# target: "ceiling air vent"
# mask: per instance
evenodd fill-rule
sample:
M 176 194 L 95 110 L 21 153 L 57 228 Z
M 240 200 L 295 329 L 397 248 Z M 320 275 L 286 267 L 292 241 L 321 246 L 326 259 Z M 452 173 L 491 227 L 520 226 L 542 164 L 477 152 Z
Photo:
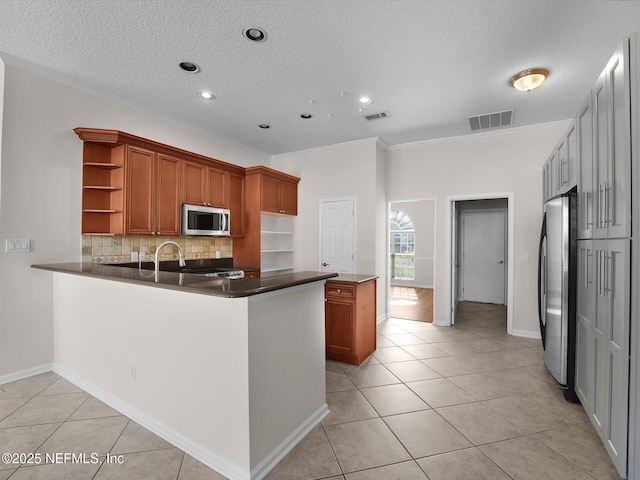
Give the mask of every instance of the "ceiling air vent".
M 369 121 L 391 117 L 390 113 L 387 111 L 383 111 L 385 112 L 374 113 L 374 114 L 365 115 L 362 117 L 368 121 Z
M 469 117 L 468 118 L 471 130 L 474 131 L 493 128 L 508 126 L 512 124 L 514 109 L 505 111 Z

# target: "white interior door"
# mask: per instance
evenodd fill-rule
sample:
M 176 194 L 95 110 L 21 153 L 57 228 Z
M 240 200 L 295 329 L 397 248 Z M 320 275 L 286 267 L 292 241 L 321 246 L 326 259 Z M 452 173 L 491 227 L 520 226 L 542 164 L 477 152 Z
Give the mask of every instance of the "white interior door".
M 321 201 L 321 270 L 342 273 L 355 273 L 354 240 L 354 227 L 355 221 L 353 200 L 339 200 L 335 201 Z
M 462 298 L 467 301 L 501 304 L 505 304 L 505 275 L 506 271 L 505 226 L 506 215 L 504 210 L 497 210 L 493 211 L 463 211 L 462 236 L 462 269 L 463 285 Z

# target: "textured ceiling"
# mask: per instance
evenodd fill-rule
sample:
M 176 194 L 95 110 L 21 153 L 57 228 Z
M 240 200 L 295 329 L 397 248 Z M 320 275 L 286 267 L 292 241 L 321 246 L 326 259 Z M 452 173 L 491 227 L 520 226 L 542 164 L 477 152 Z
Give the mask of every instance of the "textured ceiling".
M 604 0 L 93 0 L 0 0 L 0 57 L 13 64 L 116 101 L 126 103 L 204 133 L 224 137 L 270 155 L 379 136 L 389 145 L 471 134 L 466 117 L 515 108 L 512 128 L 571 118 L 622 37 L 640 29 L 640 1 Z M 521 69 L 543 66 L 551 72 L 548 82 L 529 95 L 511 89 L 507 80 Z M 266 43 L 251 43 L 241 35 L 244 28 L 261 27 L 269 34 Z M 201 72 L 189 75 L 177 67 L 182 60 L 200 64 Z M 361 115 L 387 110 L 392 117 L 367 123 Z M 357 98 L 368 93 L 375 101 L 359 113 Z M 209 89 L 217 98 L 211 102 L 200 99 L 196 93 Z M 298 115 L 309 112 L 314 117 L 304 121 Z M 272 126 L 267 131 L 256 127 L 263 122 Z

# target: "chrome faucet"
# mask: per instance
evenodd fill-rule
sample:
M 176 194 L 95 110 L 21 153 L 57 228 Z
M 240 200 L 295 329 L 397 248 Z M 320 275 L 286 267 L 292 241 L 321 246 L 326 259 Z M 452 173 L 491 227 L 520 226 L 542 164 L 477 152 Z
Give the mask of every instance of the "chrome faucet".
M 158 280 L 159 266 L 159 253 L 163 246 L 171 244 L 177 248 L 179 256 L 179 267 L 185 267 L 186 265 L 184 258 L 183 251 L 179 244 L 175 242 L 171 241 L 167 241 L 160 244 L 156 249 L 154 260 L 155 268 L 155 275 L 156 281 Z

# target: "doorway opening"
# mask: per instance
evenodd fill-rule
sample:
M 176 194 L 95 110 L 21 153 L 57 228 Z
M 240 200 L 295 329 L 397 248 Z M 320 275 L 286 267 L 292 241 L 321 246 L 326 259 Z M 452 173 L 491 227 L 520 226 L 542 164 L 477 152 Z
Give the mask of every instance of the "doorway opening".
M 506 313 L 506 325 L 507 333 L 513 333 L 512 312 L 513 244 L 513 194 L 507 193 L 449 198 L 450 218 L 448 229 L 450 244 L 449 269 L 450 277 L 450 324 L 456 323 L 457 316 L 464 312 L 465 305 L 472 304 L 476 306 L 494 306 Z
M 388 266 L 389 304 L 388 309 L 390 317 L 428 322 L 433 322 L 434 264 L 435 204 L 435 199 L 426 199 L 422 200 L 389 202 L 389 249 Z

